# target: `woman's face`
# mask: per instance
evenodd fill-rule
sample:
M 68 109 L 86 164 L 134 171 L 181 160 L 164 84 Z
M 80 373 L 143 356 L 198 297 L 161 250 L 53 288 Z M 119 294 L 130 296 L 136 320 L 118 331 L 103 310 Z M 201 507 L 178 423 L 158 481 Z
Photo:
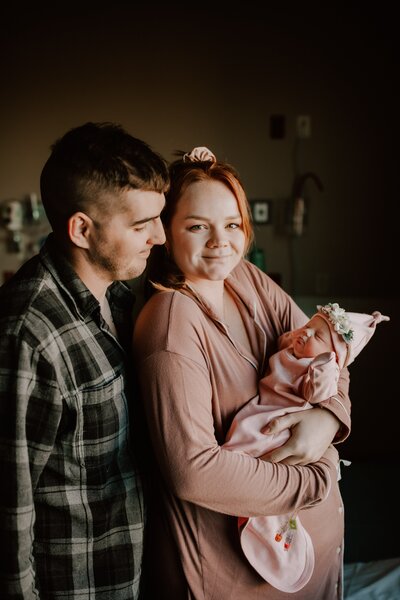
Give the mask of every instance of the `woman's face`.
M 184 275 L 186 281 L 194 283 L 205 280 L 212 281 L 224 280 L 237 265 L 243 256 L 246 242 L 242 226 L 242 221 L 235 196 L 223 183 L 213 180 L 209 180 L 190 184 L 178 202 L 175 214 L 172 219 L 167 237 L 170 251 L 178 267 Z

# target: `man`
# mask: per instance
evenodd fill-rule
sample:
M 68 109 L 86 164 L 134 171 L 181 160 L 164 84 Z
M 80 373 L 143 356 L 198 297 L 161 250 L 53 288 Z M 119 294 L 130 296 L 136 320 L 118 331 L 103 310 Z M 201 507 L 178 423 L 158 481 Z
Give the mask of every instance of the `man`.
M 165 237 L 160 218 L 169 178 L 164 160 L 142 141 L 131 136 L 118 125 L 107 123 L 87 123 L 66 133 L 54 146 L 41 174 L 41 197 L 52 231 L 38 255 L 27 262 L 0 291 L 0 474 L 2 486 L 0 501 L 0 599 L 29 599 L 130 600 L 138 597 L 143 535 L 143 502 L 141 485 L 132 455 L 128 411 L 132 398 L 131 365 L 128 358 L 131 339 L 132 292 L 123 282 L 143 273 L 152 245 L 164 243 Z

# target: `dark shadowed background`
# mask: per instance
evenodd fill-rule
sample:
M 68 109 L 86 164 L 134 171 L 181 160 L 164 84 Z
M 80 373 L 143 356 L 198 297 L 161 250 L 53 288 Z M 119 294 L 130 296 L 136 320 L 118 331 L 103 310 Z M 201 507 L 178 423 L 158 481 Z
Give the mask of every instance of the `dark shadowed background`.
M 350 368 L 353 409 L 353 433 L 341 448 L 342 457 L 362 461 L 399 457 L 398 425 L 400 414 L 395 360 L 399 330 L 398 304 L 398 145 L 399 99 L 396 88 L 399 70 L 396 19 L 384 2 L 369 8 L 359 2 L 322 5 L 310 2 L 269 7 L 269 3 L 236 2 L 140 3 L 115 1 L 111 3 L 36 3 L 26 6 L 1 7 L 0 56 L 0 205 L 39 193 L 39 175 L 52 143 L 68 129 L 87 121 L 116 121 L 171 160 L 175 150 L 205 145 L 238 169 L 250 200 L 268 200 L 269 222 L 256 226 L 256 241 L 267 269 L 310 315 L 318 302 L 339 301 L 347 310 L 369 312 L 377 309 L 390 315 L 392 321 L 379 326 L 373 339 Z M 28 257 L 35 246 L 11 247 L 9 241 L 10 231 L 0 228 L 0 278 L 4 279 Z M 290 218 L 296 180 L 311 172 L 324 186 L 320 191 L 312 177 L 304 177 L 301 192 L 306 208 L 303 235 L 293 235 Z M 297 138 L 297 116 L 310 117 L 311 135 L 305 139 Z M 46 223 L 23 230 L 22 237 L 46 234 Z

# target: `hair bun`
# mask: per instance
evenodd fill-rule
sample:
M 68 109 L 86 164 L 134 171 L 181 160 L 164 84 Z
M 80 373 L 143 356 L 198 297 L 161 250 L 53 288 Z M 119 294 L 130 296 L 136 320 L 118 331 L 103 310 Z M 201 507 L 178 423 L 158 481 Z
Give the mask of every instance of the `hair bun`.
M 210 162 L 215 163 L 217 159 L 215 155 L 206 147 L 200 146 L 201 147 L 196 147 L 192 149 L 189 153 L 185 153 L 182 158 L 183 162 Z

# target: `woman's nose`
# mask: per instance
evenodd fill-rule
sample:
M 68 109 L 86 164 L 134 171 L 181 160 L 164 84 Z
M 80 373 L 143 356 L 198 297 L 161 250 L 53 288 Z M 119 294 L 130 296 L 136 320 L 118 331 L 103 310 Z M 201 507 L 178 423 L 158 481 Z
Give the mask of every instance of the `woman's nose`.
M 208 240 L 206 243 L 207 247 L 212 248 L 224 247 L 228 245 L 228 241 L 222 233 L 215 232 Z

